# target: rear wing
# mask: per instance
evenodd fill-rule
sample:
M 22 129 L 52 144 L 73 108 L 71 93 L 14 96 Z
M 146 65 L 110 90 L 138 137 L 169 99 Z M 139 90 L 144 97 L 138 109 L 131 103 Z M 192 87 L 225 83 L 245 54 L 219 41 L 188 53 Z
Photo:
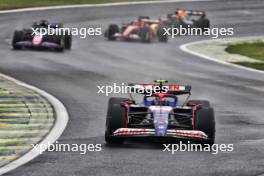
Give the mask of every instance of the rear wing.
M 191 92 L 191 86 L 189 85 L 170 85 L 152 84 L 134 84 L 132 83 L 127 85 L 130 87 L 131 87 L 131 92 L 142 94 L 154 94 L 158 93 L 169 94 L 177 95 L 190 94 Z
M 176 9 L 175 13 L 177 14 L 179 10 L 183 10 L 187 15 L 199 16 L 203 16 L 204 15 L 205 16 L 206 15 L 205 11 L 201 11 L 191 10 L 177 9 Z
M 49 23 L 48 25 L 52 28 L 62 28 L 63 26 L 63 24 L 61 23 Z
M 153 23 L 157 24 L 160 23 L 160 20 L 148 19 L 142 19 L 143 22 L 148 23 L 152 23 L 153 25 Z

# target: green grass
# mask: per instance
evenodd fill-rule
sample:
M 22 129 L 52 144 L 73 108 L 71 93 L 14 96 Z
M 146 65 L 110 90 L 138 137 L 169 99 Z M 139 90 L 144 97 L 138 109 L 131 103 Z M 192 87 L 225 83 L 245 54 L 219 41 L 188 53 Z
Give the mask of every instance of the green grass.
M 60 5 L 64 5 L 81 4 L 93 4 L 117 2 L 121 2 L 136 1 L 134 0 L 0 0 L 0 10 L 14 9 L 30 7 L 49 6 Z
M 264 63 L 254 62 L 232 62 L 235 64 L 241 65 L 246 67 L 250 67 L 258 70 L 263 70 L 264 72 Z
M 238 54 L 252 58 L 261 61 L 259 62 L 233 62 L 236 64 L 244 66 L 249 67 L 260 70 L 264 70 L 264 42 L 260 41 L 256 41 L 254 42 L 246 42 L 234 44 L 229 45 L 226 49 L 227 52 L 231 54 Z

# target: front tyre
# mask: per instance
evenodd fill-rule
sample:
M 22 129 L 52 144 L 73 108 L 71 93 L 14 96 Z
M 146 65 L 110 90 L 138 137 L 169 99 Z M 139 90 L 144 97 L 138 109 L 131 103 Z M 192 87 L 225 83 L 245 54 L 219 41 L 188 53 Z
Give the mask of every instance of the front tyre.
M 162 42 L 167 43 L 168 41 L 168 35 L 164 35 L 167 33 L 165 33 L 165 29 L 164 28 L 166 27 L 160 27 L 157 32 L 159 42 Z
M 24 34 L 23 31 L 15 31 L 13 37 L 12 42 L 12 46 L 14 50 L 18 50 L 22 49 L 22 46 L 19 46 L 15 43 L 22 41 L 23 41 Z
M 196 21 L 195 25 L 196 24 L 195 26 L 198 28 L 201 28 L 203 32 L 204 32 L 210 28 L 210 23 L 209 19 L 205 18 L 201 18 L 200 20 Z
M 213 108 L 209 107 L 205 108 L 200 108 L 196 111 L 195 115 L 194 124 L 195 130 L 198 130 L 203 132 L 208 136 L 208 140 L 203 142 L 203 144 L 207 144 L 211 146 L 214 144 L 215 140 L 215 121 L 214 112 Z
M 125 98 L 118 98 L 112 97 L 114 98 L 110 98 L 108 104 L 108 108 L 106 120 L 105 139 L 106 143 L 111 144 L 122 143 L 123 141 L 123 139 L 121 138 L 117 138 L 113 136 L 114 131 L 120 128 L 125 128 L 126 126 L 126 117 L 125 108 L 122 106 L 121 105 L 122 102 L 124 102 Z
M 66 49 L 70 50 L 72 46 L 72 36 L 70 32 L 68 33 L 66 33 L 65 38 L 65 49 Z
M 106 31 L 106 35 L 109 41 L 113 41 L 117 39 L 116 38 L 115 34 L 118 33 L 119 33 L 119 27 L 115 24 L 110 24 L 108 30 Z

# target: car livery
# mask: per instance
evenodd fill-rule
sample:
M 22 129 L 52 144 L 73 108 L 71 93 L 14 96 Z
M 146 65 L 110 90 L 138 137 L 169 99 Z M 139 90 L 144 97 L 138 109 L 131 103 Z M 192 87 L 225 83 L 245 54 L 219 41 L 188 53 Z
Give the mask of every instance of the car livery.
M 208 18 L 206 17 L 206 13 L 203 11 L 188 10 L 180 9 L 176 9 L 176 11 L 172 14 L 168 14 L 167 17 L 163 22 L 167 26 L 174 28 L 178 28 L 181 26 L 184 28 L 190 27 L 191 28 L 200 28 L 203 32 L 206 28 L 210 28 L 210 22 Z
M 63 25 L 59 23 L 49 23 L 49 22 L 45 20 L 41 20 L 40 22 L 35 22 L 30 29 L 16 30 L 14 33 L 12 41 L 12 46 L 14 50 L 19 50 L 23 48 L 28 48 L 49 49 L 53 49 L 57 51 L 64 51 L 64 49 L 71 49 L 72 41 L 71 31 L 65 31 L 65 33 L 61 32 L 61 34 L 54 34 L 52 35 L 44 34 L 39 30 L 43 29 L 46 29 L 51 28 L 55 30 L 59 30 L 63 28 Z
M 166 42 L 168 41 L 168 37 L 165 33 L 164 27 L 161 20 L 153 20 L 148 17 L 142 17 L 142 16 L 138 18 L 138 19 L 127 24 L 123 24 L 120 28 L 118 25 L 114 24 L 110 24 L 108 28 L 105 32 L 105 36 L 107 39 L 112 41 L 118 39 L 129 41 L 134 40 L 143 42 L 148 43 L 155 40 L 156 39 L 160 42 Z
M 199 141 L 210 145 L 214 145 L 215 133 L 215 128 L 214 111 L 208 100 L 188 100 L 191 93 L 191 86 L 167 85 L 167 81 L 162 80 L 158 80 L 153 84 L 130 84 L 131 88 L 137 92 L 137 89 L 141 86 L 146 88 L 145 92 L 141 92 L 144 96 L 143 103 L 136 103 L 134 99 L 130 96 L 132 98 L 121 98 L 113 97 L 109 99 L 106 122 L 105 139 L 107 143 L 122 143 L 125 139 L 142 138 L 147 138 L 160 140 L 181 139 L 187 139 Z M 161 91 L 164 85 L 166 88 L 166 92 L 155 92 L 151 95 L 147 94 L 147 87 L 153 87 L 151 88 L 159 87 Z M 180 105 L 178 98 L 179 95 L 188 95 L 187 100 Z

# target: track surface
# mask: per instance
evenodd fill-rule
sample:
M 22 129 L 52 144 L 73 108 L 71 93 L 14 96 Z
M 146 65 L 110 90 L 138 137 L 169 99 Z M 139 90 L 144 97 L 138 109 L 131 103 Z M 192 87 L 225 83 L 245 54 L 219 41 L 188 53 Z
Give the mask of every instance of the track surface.
M 199 2 L 167 4 L 123 6 L 117 7 L 87 8 L 18 13 L 14 14 L 3 14 L 0 18 L 0 71 L 45 90 L 60 99 L 67 106 L 70 116 L 70 120 L 67 128 L 60 139 L 60 143 L 105 143 L 103 138 L 106 109 L 108 97 L 97 94 L 97 85 L 106 85 L 115 82 L 149 82 L 156 78 L 163 78 L 193 85 L 193 98 L 205 98 L 211 101 L 216 111 L 217 130 L 216 143 L 233 143 L 235 148 L 233 153 L 220 153 L 215 155 L 205 152 L 179 152 L 174 155 L 163 152 L 161 147 L 153 144 L 142 144 L 132 143 L 116 147 L 108 147 L 103 144 L 103 151 L 81 155 L 76 152 L 52 152 L 46 153 L 29 163 L 6 175 L 12 176 L 75 175 L 187 175 L 261 175 L 264 171 L 264 154 L 263 150 L 264 122 L 263 116 L 264 110 L 264 75 L 238 69 L 202 59 L 183 52 L 178 49 L 179 45 L 188 42 L 205 39 L 204 37 L 182 37 L 172 40 L 167 44 L 154 43 L 148 44 L 117 42 L 107 42 L 101 37 L 91 37 L 84 39 L 75 38 L 72 51 L 63 53 L 28 51 L 15 52 L 11 50 L 7 42 L 12 35 L 13 29 L 29 25 L 32 21 L 46 18 L 55 21 L 62 21 L 71 26 L 101 26 L 105 27 L 112 22 L 123 22 L 139 15 L 146 15 L 157 16 L 172 11 L 177 7 L 205 10 L 215 27 L 235 27 L 235 36 L 246 36 L 263 34 L 264 24 L 264 1 L 238 1 Z

